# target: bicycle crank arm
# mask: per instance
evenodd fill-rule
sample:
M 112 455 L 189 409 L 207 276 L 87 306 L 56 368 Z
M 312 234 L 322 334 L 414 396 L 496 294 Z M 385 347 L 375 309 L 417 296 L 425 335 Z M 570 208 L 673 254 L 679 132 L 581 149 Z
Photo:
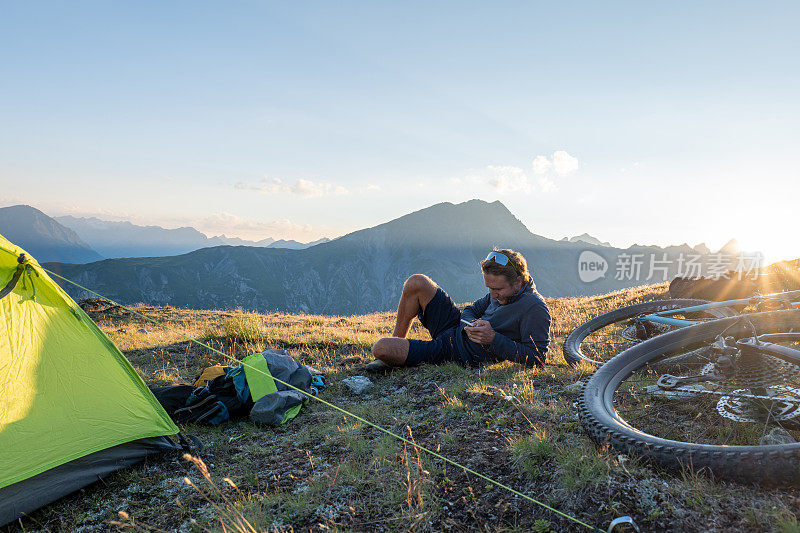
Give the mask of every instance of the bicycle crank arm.
M 660 377 L 657 382 L 658 387 L 665 390 L 672 390 L 682 385 L 711 381 L 721 381 L 725 379 L 725 376 L 713 373 L 705 374 L 691 376 L 674 376 L 669 374 L 665 374 Z

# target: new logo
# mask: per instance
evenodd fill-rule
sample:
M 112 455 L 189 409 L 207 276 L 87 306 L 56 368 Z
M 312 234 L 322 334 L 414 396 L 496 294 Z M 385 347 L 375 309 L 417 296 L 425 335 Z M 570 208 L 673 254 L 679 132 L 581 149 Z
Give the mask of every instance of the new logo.
M 587 250 L 582 252 L 579 257 L 578 266 L 578 271 L 581 281 L 587 283 L 592 282 L 600 278 L 604 277 L 608 269 L 608 263 L 604 257 L 592 251 Z

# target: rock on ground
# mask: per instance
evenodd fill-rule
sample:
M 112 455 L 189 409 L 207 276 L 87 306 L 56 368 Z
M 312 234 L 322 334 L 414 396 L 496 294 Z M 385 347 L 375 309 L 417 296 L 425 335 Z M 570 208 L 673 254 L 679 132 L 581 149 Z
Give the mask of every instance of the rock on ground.
M 769 433 L 760 438 L 760 444 L 765 445 L 778 445 L 791 444 L 796 442 L 789 432 L 782 428 L 775 428 Z
M 354 376 L 343 379 L 342 382 L 349 390 L 356 394 L 362 394 L 369 391 L 374 387 L 374 383 L 366 376 Z
M 565 386 L 563 390 L 566 393 L 579 393 L 584 385 L 584 381 L 579 380 L 574 383 L 570 385 Z

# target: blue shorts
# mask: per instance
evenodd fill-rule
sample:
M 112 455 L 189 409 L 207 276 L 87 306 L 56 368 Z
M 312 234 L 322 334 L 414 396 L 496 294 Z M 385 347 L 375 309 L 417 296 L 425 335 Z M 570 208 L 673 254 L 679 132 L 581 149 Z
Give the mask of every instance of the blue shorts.
M 456 339 L 461 313 L 453 301 L 444 290 L 438 287 L 436 293 L 424 310 L 419 313 L 418 318 L 431 335 L 432 341 L 409 339 L 409 351 L 405 366 L 416 366 L 424 363 L 433 364 L 441 364 L 454 361 L 460 364 L 467 365 L 463 357 L 459 354 L 456 344 Z

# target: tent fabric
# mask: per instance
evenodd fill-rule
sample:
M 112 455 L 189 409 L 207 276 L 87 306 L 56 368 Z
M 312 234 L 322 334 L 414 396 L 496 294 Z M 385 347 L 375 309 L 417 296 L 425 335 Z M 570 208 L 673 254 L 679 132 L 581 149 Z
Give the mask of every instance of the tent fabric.
M 0 235 L 0 287 L 10 281 L 18 266 L 18 257 L 24 253 L 27 259 L 24 272 L 11 293 L 0 299 L 0 451 L 0 489 L 7 487 L 79 458 L 134 440 L 177 434 L 178 429 L 125 357 L 88 316 L 47 274 L 33 258 Z
M 166 437 L 157 437 L 123 444 L 79 458 L 17 483 L 0 489 L 0 525 L 7 524 L 32 511 L 96 481 L 117 470 L 129 467 L 144 460 L 147 456 L 181 448 Z

